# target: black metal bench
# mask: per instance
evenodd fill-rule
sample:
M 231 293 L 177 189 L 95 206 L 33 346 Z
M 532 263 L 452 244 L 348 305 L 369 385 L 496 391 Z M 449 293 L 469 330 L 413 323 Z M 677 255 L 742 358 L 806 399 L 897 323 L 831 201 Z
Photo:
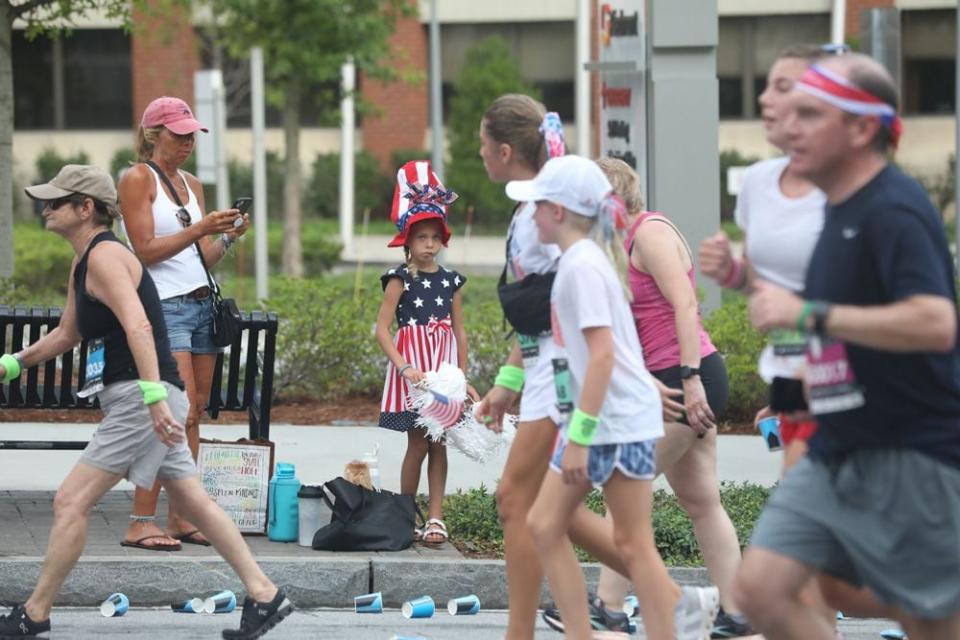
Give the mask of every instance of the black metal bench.
M 226 354 L 218 355 L 207 411 L 215 420 L 221 411 L 247 411 L 249 418 L 249 439 L 268 439 L 273 393 L 273 379 L 278 321 L 275 313 L 243 312 L 243 330 Z M 77 397 L 77 390 L 83 387 L 88 345 L 85 340 L 75 349 L 27 370 L 17 379 L 5 385 L 0 384 L 0 409 L 55 409 L 86 410 L 98 408 L 98 402 Z M 60 308 L 25 308 L 0 305 L 0 353 L 17 351 L 35 342 L 58 325 L 61 315 Z M 30 449 L 75 450 L 83 449 L 87 443 L 82 441 L 20 441 L 0 440 L 0 449 Z

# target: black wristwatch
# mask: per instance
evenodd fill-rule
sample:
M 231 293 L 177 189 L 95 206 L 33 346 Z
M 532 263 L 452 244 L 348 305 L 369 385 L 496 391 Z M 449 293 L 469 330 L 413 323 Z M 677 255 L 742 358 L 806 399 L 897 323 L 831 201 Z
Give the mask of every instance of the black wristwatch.
M 681 380 L 686 380 L 696 376 L 700 376 L 700 369 L 695 367 L 691 367 L 684 365 L 680 365 L 680 376 Z
M 811 312 L 813 318 L 814 328 L 814 332 L 819 336 L 823 337 L 827 333 L 826 329 L 827 317 L 832 309 L 832 305 L 825 301 L 814 301 Z

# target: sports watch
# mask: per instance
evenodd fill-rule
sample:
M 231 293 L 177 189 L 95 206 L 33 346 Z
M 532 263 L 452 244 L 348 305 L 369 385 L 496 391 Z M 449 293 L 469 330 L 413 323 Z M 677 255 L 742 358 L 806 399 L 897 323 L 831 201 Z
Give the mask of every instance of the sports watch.
M 695 367 L 685 366 L 687 365 L 681 365 L 679 370 L 680 372 L 680 377 L 682 380 L 686 380 L 695 376 L 700 376 L 700 369 Z

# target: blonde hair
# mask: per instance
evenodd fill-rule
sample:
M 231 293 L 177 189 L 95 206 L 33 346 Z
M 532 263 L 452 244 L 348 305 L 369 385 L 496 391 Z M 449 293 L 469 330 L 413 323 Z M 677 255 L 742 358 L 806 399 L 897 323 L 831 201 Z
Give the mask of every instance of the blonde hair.
M 487 134 L 497 143 L 509 145 L 517 156 L 531 169 L 538 171 L 547 160 L 546 145 L 540 127 L 547 112 L 543 104 L 526 95 L 520 94 L 506 94 L 496 99 L 483 115 L 483 123 Z
M 151 158 L 158 138 L 164 127 L 162 125 L 157 127 L 146 128 L 141 125 L 138 130 L 135 145 L 135 151 L 139 160 L 144 161 Z
M 628 279 L 628 257 L 624 247 L 625 234 L 623 229 L 616 229 L 616 220 L 610 221 L 612 233 L 604 229 L 606 222 L 601 220 L 601 216 L 611 215 L 602 209 L 598 216 L 586 216 L 564 208 L 570 216 L 570 223 L 576 228 L 585 233 L 595 242 L 599 245 L 615 269 L 623 291 L 628 302 L 632 302 L 633 298 Z
M 644 211 L 645 205 L 641 192 L 639 175 L 625 162 L 617 158 L 603 157 L 595 161 L 604 173 L 612 185 L 614 193 L 624 201 L 628 214 L 634 215 Z

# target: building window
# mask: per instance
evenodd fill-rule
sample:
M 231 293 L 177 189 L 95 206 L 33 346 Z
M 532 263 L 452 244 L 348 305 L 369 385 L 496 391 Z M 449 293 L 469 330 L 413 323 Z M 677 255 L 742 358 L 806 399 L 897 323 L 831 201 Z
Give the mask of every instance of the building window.
M 955 61 L 952 59 L 926 60 L 904 60 L 904 97 L 903 112 L 913 114 L 954 114 L 956 80 L 955 71 Z
M 77 30 L 63 40 L 63 45 L 65 124 L 68 129 L 127 129 L 133 121 L 130 36 L 120 29 L 98 30 Z
M 738 119 L 743 117 L 743 108 L 742 83 L 740 77 L 719 77 L 718 82 L 719 104 L 719 112 L 720 118 L 729 119 Z
M 47 37 L 38 37 L 30 41 L 22 30 L 15 30 L 12 35 L 13 76 L 14 94 L 14 126 L 16 130 L 32 130 L 53 128 L 53 50 L 52 43 Z

